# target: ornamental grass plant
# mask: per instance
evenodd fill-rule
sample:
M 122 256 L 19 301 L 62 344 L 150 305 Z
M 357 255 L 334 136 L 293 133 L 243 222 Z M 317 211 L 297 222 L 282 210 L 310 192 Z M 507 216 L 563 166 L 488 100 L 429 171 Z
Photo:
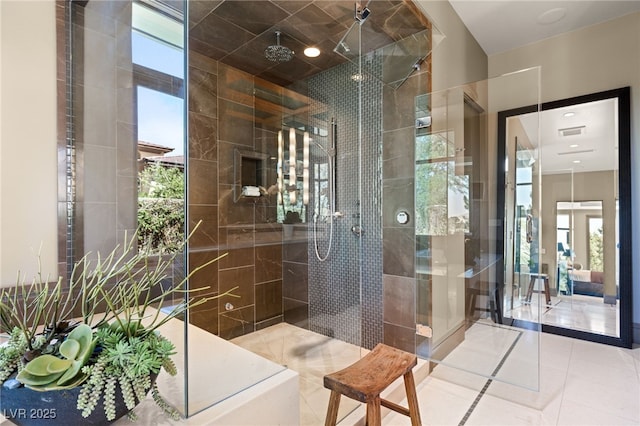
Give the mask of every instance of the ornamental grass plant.
M 77 409 L 87 418 L 102 403 L 107 421 L 116 419 L 115 394 L 120 391 L 127 409 L 132 410 L 150 391 L 156 404 L 173 418 L 180 418 L 179 412 L 160 395 L 155 379 L 162 369 L 173 376 L 178 371 L 170 357 L 176 353 L 175 345 L 160 334 L 159 328 L 168 322 L 182 317 L 185 311 L 222 296 L 236 296 L 230 291 L 210 297 L 193 297 L 194 293 L 207 288 L 188 289 L 188 279 L 224 255 L 194 269 L 176 284 L 172 278 L 175 264 L 185 249 L 188 239 L 183 242 L 180 249 L 169 255 L 152 254 L 150 250 L 139 250 L 137 245 L 138 235 L 133 235 L 105 256 L 85 256 L 76 263 L 67 284 L 61 277 L 52 285 L 39 272 L 31 284 L 19 273 L 16 287 L 2 289 L 0 296 L 0 331 L 9 335 L 8 339 L 0 348 L 0 382 L 7 389 L 23 386 L 36 391 L 47 392 L 81 387 L 77 401 Z M 136 417 L 130 410 L 129 416 Z

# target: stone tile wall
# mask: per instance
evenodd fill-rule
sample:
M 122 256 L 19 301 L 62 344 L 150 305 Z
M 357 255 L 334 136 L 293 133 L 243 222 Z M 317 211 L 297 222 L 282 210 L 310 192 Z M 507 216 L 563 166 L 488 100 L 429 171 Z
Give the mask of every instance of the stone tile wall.
M 416 324 L 416 303 L 422 305 L 428 302 L 428 290 L 430 283 L 416 280 L 415 250 L 416 250 L 414 213 L 415 133 L 415 97 L 430 92 L 431 83 L 430 64 L 430 56 L 421 68 L 396 89 L 390 86 L 385 86 L 383 102 L 384 107 L 384 125 L 382 155 L 383 183 L 383 236 L 384 342 L 388 344 L 410 352 L 416 351 Z M 399 224 L 396 220 L 396 214 L 401 211 L 409 213 L 409 221 L 405 224 Z
M 191 287 L 209 286 L 203 294 L 216 295 L 235 288 L 233 293 L 240 298 L 226 296 L 213 300 L 191 312 L 191 322 L 204 329 L 228 339 L 245 334 L 283 320 L 283 257 L 280 225 L 275 222 L 275 205 L 273 197 L 246 199 L 239 197 L 241 186 L 238 177 L 238 156 L 242 151 L 262 154 L 268 158 L 276 154 L 276 132 L 255 122 L 254 91 L 255 77 L 194 52 L 190 52 L 189 75 L 189 144 L 188 175 L 189 221 L 191 228 L 200 222 L 199 228 L 190 241 L 189 260 L 191 269 L 221 255 L 226 256 L 210 266 L 191 281 Z M 276 168 L 268 173 L 272 180 Z

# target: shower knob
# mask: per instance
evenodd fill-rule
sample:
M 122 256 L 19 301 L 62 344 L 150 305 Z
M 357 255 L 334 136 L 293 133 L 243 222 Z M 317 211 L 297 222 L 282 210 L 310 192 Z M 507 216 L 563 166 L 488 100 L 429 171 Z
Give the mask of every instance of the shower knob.
M 401 211 L 396 214 L 396 222 L 403 225 L 408 223 L 409 221 L 409 214 L 405 211 Z
M 363 228 L 362 227 L 358 225 L 355 225 L 351 227 L 351 232 L 356 235 L 360 237 L 363 236 L 364 232 L 365 232 Z

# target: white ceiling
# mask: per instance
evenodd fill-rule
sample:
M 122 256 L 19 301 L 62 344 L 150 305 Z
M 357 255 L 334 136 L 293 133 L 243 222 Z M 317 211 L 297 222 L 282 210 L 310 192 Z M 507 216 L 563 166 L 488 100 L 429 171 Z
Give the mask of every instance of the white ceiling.
M 640 1 L 594 0 L 547 1 L 527 0 L 449 0 L 451 5 L 487 55 L 493 55 L 588 26 L 640 11 Z M 617 169 L 617 136 L 615 132 L 617 117 L 616 104 L 612 101 L 601 102 L 547 111 L 540 114 L 539 122 L 536 114 L 519 117 L 531 141 L 538 141 L 537 133 L 540 128 L 540 147 L 533 146 L 537 151 L 530 154 L 540 159 L 543 174 Z M 585 126 L 583 134 L 559 137 L 558 129 Z M 571 109 L 576 114 L 568 119 L 562 115 Z
M 524 0 L 499 1 L 477 0 L 449 0 L 454 9 L 488 56 L 496 54 L 580 28 L 619 17 L 631 13 L 640 11 L 640 1 L 592 0 L 546 1 Z M 559 18 L 557 22 L 543 23 L 543 22 Z
M 539 116 L 535 113 L 521 115 L 513 118 L 519 119 L 534 149 L 539 147 L 539 156 L 542 174 L 576 173 L 590 171 L 617 170 L 617 124 L 618 117 L 616 100 L 612 99 L 593 102 L 543 111 Z M 562 136 L 560 130 L 580 128 L 580 134 L 566 136 Z M 568 113 L 573 113 L 571 117 L 564 116 Z M 540 136 L 538 140 L 538 127 L 540 131 Z M 536 152 L 530 154 L 535 158 Z M 539 139 L 540 147 L 536 146 Z

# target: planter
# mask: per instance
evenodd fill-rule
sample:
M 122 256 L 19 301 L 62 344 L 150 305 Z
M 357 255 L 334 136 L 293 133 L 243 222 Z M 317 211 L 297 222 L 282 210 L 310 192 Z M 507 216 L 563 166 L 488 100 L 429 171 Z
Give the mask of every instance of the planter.
M 109 425 L 129 412 L 123 400 L 119 386 L 116 387 L 115 401 L 116 409 L 116 418 L 112 421 L 108 421 L 105 416 L 102 397 L 91 414 L 88 418 L 82 417 L 82 411 L 77 409 L 77 398 L 83 386 L 71 389 L 40 392 L 22 386 L 15 389 L 8 389 L 0 386 L 0 413 L 17 425 L 33 426 L 42 425 L 50 426 L 57 425 Z M 152 375 L 152 383 L 155 382 L 157 375 Z

